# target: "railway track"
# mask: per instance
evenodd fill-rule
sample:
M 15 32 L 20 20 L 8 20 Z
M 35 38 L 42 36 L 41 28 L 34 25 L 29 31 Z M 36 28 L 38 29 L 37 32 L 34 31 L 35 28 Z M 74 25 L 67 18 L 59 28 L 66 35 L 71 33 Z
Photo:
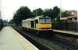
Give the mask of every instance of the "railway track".
M 15 28 L 18 32 L 20 32 L 22 35 L 34 44 L 39 47 L 38 48 L 40 48 L 40 50 L 78 50 L 78 46 L 77 45 L 76 46 L 70 42 L 69 42 L 63 39 L 60 39 L 59 37 L 56 36 L 54 36 L 50 38 L 40 38 L 40 37 L 38 37 L 30 33 L 30 32 L 27 31 L 27 32 L 23 30 L 22 30 L 22 28 L 19 29 L 18 28 Z M 31 39 L 33 39 L 35 42 L 32 41 Z M 30 38 L 32 38 L 30 39 Z M 20 31 L 21 30 L 21 31 Z
M 16 31 L 17 31 L 23 36 L 27 39 L 38 48 L 41 50 L 52 50 L 43 45 L 37 42 L 28 34 L 26 34 L 27 32 L 26 33 L 21 30 L 21 27 L 20 29 L 12 26 Z
M 31 35 L 33 39 L 36 39 L 34 40 L 44 45 L 45 46 L 46 46 L 52 50 L 52 49 L 57 50 L 78 50 L 78 45 L 74 43 L 72 43 L 72 42 L 65 39 L 62 39 L 56 36 L 48 38 L 42 38 L 35 36 Z M 58 34 L 58 36 L 59 36 L 59 35 Z M 41 43 L 41 41 L 42 41 L 42 42 Z
M 70 41 L 73 39 L 69 40 L 63 38 L 57 37 L 60 35 L 57 35 L 53 37 L 49 39 L 49 40 L 62 47 L 68 50 L 78 50 L 78 43 L 75 43 L 75 40 L 74 42 Z

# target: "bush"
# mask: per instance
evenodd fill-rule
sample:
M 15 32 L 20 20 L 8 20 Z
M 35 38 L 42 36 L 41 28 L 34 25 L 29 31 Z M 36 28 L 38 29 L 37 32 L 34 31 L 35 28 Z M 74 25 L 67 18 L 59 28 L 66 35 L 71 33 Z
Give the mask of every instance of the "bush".
M 0 31 L 3 27 L 3 22 L 0 18 Z

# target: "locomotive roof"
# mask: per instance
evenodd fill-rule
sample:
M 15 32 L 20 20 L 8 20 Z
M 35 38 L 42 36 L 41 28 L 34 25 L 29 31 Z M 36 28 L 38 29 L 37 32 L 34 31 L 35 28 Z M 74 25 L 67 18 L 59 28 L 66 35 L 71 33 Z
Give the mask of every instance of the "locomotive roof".
M 45 18 L 51 18 L 47 16 L 44 17 L 42 16 L 38 16 L 34 19 Z
M 34 21 L 36 19 L 32 18 L 29 18 L 24 20 L 22 21 Z

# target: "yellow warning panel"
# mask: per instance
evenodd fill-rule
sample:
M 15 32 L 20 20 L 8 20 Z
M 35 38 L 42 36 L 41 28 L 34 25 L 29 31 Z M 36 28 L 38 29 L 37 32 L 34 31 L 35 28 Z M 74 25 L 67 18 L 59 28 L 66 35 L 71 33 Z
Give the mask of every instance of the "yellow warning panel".
M 42 28 L 46 29 L 47 28 L 51 28 L 53 26 L 50 24 L 36 24 L 36 28 Z

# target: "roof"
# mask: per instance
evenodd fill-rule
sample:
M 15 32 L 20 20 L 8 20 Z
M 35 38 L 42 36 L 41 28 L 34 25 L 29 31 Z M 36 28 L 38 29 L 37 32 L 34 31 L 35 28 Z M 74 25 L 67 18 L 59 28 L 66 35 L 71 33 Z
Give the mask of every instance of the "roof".
M 36 16 L 35 19 L 39 19 L 40 18 L 44 16 Z
M 66 20 L 70 18 L 77 18 L 77 16 L 69 16 L 67 17 L 61 17 L 60 20 Z
M 22 21 L 34 21 L 36 19 L 32 18 L 29 18 L 24 20 Z
M 45 18 L 51 18 L 47 16 L 44 17 L 43 15 L 39 16 L 35 16 L 37 17 L 34 19 Z

